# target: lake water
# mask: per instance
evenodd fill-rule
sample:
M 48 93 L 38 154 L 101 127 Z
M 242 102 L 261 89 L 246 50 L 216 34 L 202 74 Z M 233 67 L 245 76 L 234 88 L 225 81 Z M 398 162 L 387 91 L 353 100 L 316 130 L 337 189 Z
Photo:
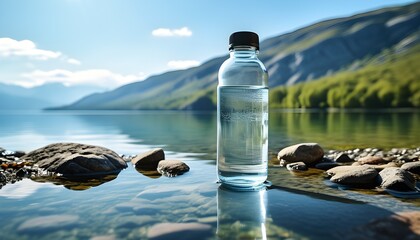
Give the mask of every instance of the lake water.
M 207 112 L 148 111 L 132 112 L 4 112 L 0 113 L 0 146 L 9 150 L 20 150 L 29 151 L 54 142 L 76 142 L 104 146 L 120 154 L 133 155 L 161 146 L 169 159 L 181 159 L 191 167 L 191 171 L 174 179 L 137 171 L 131 165 L 119 174 L 100 181 L 87 181 L 83 183 L 65 182 L 49 182 L 44 179 L 33 180 L 25 179 L 14 184 L 9 184 L 0 189 L 0 239 L 145 239 L 149 238 L 178 239 L 239 239 L 248 238 L 287 239 L 337 239 L 341 236 L 362 234 L 356 229 L 372 220 L 402 211 L 419 210 L 420 204 L 418 200 L 402 200 L 386 195 L 379 195 L 372 191 L 345 191 L 328 187 L 320 169 L 294 174 L 278 167 L 275 160 L 271 161 L 268 178 L 273 186 L 268 190 L 247 193 L 233 192 L 219 187 L 216 181 L 216 114 Z M 274 159 L 278 150 L 288 145 L 303 142 L 317 142 L 325 149 L 339 149 L 375 147 L 388 149 L 394 147 L 418 147 L 420 136 L 420 112 L 405 111 L 395 112 L 317 112 L 271 111 L 269 117 L 269 146 L 270 158 Z M 178 229 L 182 235 L 158 235 L 171 229 Z

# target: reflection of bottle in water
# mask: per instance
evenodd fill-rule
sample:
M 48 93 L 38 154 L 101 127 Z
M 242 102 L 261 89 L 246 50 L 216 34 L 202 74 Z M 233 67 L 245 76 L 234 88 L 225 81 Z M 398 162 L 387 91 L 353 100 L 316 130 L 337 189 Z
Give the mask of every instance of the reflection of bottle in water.
M 247 32 L 238 32 L 231 35 L 230 40 L 230 58 L 224 62 L 219 71 L 218 100 L 218 149 L 217 147 L 218 178 L 223 184 L 241 188 L 250 188 L 259 186 L 267 179 L 268 139 L 268 100 L 267 73 L 264 66 L 257 57 L 259 46 L 258 37 L 255 33 Z
M 266 239 L 266 229 L 265 224 L 266 218 L 267 194 L 265 189 L 253 191 L 238 192 L 227 189 L 220 185 L 217 195 L 217 235 L 218 239 Z

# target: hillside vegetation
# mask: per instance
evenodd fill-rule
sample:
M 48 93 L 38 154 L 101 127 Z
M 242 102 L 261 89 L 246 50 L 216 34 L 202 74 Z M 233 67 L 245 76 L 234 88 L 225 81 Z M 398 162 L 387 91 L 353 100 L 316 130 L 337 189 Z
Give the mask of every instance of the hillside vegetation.
M 283 86 L 275 88 L 270 91 L 270 107 L 275 108 L 371 108 L 381 107 L 385 108 L 396 107 L 420 107 L 420 44 L 412 48 L 408 53 L 398 54 L 390 54 L 386 50 L 379 59 L 372 60 L 370 64 L 363 68 L 355 71 L 348 71 L 342 72 L 310 82 L 302 83 L 287 87 Z
M 284 34 L 261 41 L 261 53 L 259 57 L 269 72 L 269 86 L 272 90 L 272 107 L 393 107 L 418 106 L 418 72 L 416 68 L 418 49 L 412 48 L 420 43 L 420 2 L 408 5 L 386 8 L 346 17 L 327 20 Z M 214 110 L 216 106 L 215 90 L 217 85 L 217 73 L 221 64 L 229 56 L 225 55 L 210 60 L 194 68 L 169 72 L 149 77 L 143 81 L 132 83 L 107 92 L 87 96 L 72 104 L 57 109 L 111 109 L 134 110 L 157 109 L 192 110 Z

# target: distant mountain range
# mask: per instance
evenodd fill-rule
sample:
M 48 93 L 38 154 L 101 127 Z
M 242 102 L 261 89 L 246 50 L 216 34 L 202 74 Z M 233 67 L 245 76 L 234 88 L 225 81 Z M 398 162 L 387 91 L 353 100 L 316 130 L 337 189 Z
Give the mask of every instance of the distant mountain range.
M 260 58 L 267 68 L 269 73 L 269 88 L 293 85 L 298 83 L 315 81 L 321 78 L 345 72 L 355 71 L 363 68 L 372 63 L 372 59 L 379 60 L 386 50 L 396 53 L 409 51 L 419 44 L 420 34 L 420 2 L 404 6 L 386 8 L 359 14 L 352 16 L 324 21 L 275 37 L 262 41 Z M 183 70 L 169 72 L 147 78 L 146 80 L 129 84 L 108 92 L 91 94 L 70 105 L 54 109 L 168 109 L 191 110 L 208 110 L 215 109 L 216 101 L 217 72 L 221 64 L 227 57 L 227 55 L 212 59 L 197 67 Z M 375 61 L 375 65 L 380 65 L 382 61 Z
M 26 88 L 15 85 L 4 84 L 0 83 L 0 109 L 41 109 L 53 106 L 67 105 L 85 96 L 95 92 L 104 91 L 102 88 L 91 86 L 73 86 L 67 87 L 59 83 L 51 83 L 31 88 Z

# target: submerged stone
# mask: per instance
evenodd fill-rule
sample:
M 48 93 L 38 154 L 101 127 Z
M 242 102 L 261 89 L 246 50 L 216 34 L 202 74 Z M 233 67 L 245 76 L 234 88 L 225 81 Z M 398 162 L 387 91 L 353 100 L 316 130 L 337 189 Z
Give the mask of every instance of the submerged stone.
M 62 214 L 64 215 L 53 215 L 38 217 L 27 220 L 24 222 L 17 228 L 18 232 L 35 232 L 50 231 L 59 229 L 63 229 L 65 227 L 69 227 L 73 225 L 76 225 L 79 219 L 80 218 L 76 215 L 66 215 Z
M 127 165 L 121 157 L 116 153 L 109 149 L 102 147 L 90 145 L 74 143 L 54 143 L 33 151 L 22 157 L 22 160 L 35 163 L 41 168 L 54 173 L 59 173 L 65 175 L 93 175 L 114 173 L 118 172 L 127 167 Z
M 149 229 L 147 234 L 148 238 L 153 240 L 164 239 L 168 240 L 175 239 L 193 240 L 198 239 L 204 239 L 212 235 L 211 226 L 212 225 L 200 223 L 161 223 L 154 225 Z
M 352 231 L 353 232 L 344 239 L 414 239 L 419 239 L 420 233 L 420 211 L 411 211 L 409 212 L 405 212 L 397 213 L 385 218 L 376 219 L 372 221 L 366 225 L 358 227 Z

